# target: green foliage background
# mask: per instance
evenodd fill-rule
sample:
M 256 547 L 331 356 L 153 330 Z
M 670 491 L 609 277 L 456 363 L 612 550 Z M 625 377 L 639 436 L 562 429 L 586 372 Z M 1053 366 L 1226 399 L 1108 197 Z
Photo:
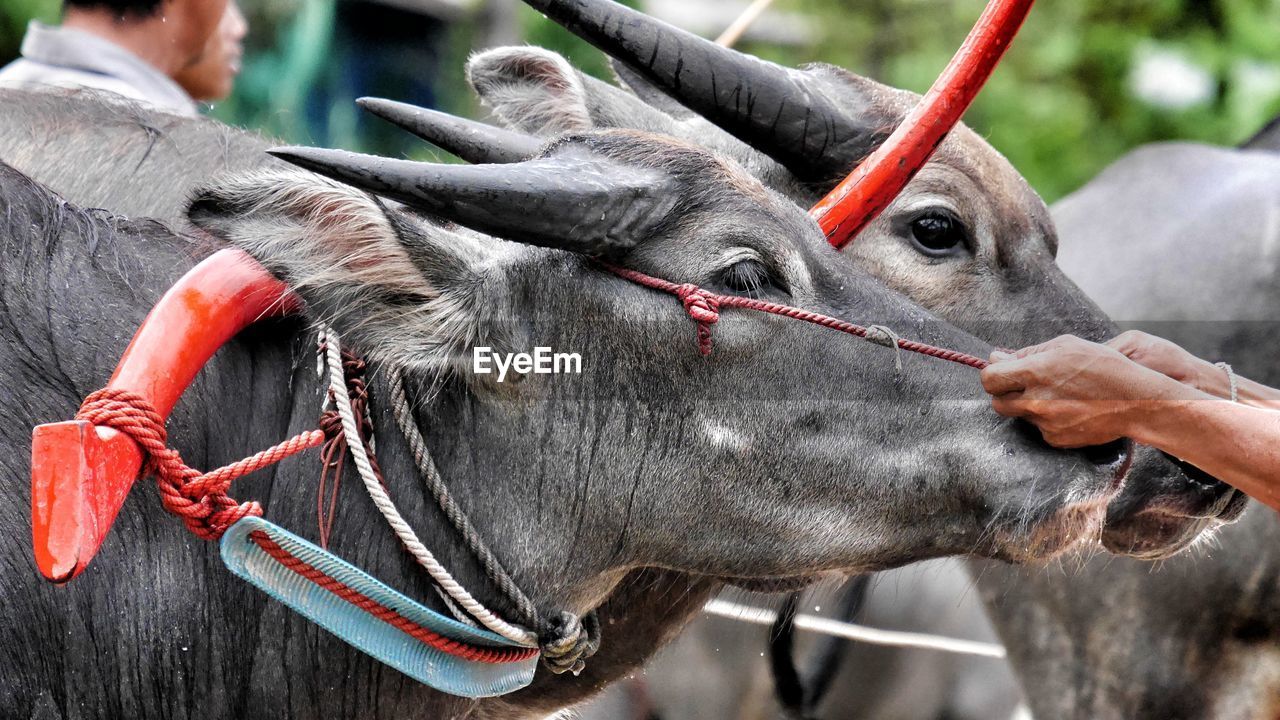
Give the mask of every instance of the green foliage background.
M 1248 137 L 1280 111 L 1280 0 L 1040 0 L 1005 61 L 965 119 L 1013 161 L 1049 201 L 1077 187 L 1130 147 L 1160 139 L 1191 139 L 1232 145 Z M 926 90 L 984 6 L 984 0 L 777 0 L 778 9 L 807 15 L 815 32 L 811 46 L 778 47 L 747 43 L 741 49 L 787 64 L 826 61 L 916 92 Z M 211 111 L 216 117 L 295 141 L 308 142 L 298 107 L 308 88 L 323 77 L 327 51 L 336 32 L 333 0 L 241 0 L 253 26 L 245 69 L 234 96 Z M 1146 104 L 1131 93 L 1130 77 L 1140 57 L 1153 50 L 1176 54 L 1210 74 L 1212 90 L 1206 100 L 1178 111 Z M 479 112 L 462 84 L 461 66 L 480 34 L 474 21 L 465 18 L 452 26 L 441 93 L 446 109 L 475 116 Z M 522 6 L 520 20 L 526 41 L 559 50 L 590 73 L 608 74 L 599 54 Z M 59 0 L 0 0 L 0 62 L 14 56 L 27 19 L 56 20 Z M 362 148 L 349 103 L 329 108 L 332 140 L 345 147 Z

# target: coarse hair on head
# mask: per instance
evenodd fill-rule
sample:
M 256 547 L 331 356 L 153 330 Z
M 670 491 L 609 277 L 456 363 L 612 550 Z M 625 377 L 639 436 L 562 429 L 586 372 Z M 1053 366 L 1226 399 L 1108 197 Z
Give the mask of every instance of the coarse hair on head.
M 107 10 L 120 19 L 132 18 L 134 19 L 151 17 L 158 12 L 164 0 L 63 0 L 64 11 L 74 8 L 88 10 Z

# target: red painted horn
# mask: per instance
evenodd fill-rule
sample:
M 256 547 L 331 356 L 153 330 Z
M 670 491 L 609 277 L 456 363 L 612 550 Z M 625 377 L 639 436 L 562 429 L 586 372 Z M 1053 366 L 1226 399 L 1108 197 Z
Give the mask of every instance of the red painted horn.
M 842 248 L 889 205 L 932 154 L 967 109 L 998 63 L 1022 24 L 1035 0 L 991 0 L 963 44 L 928 92 L 884 143 L 809 211 L 835 247 Z
M 168 290 L 139 327 L 106 387 L 132 391 L 145 397 L 166 419 L 180 397 L 212 355 L 241 330 L 260 319 L 298 311 L 301 303 L 289 289 L 243 251 L 225 248 L 196 265 Z M 113 429 L 77 420 L 39 425 L 33 431 L 32 460 L 32 524 L 34 556 L 41 574 L 53 582 L 64 582 L 78 575 L 96 554 L 141 469 L 144 454 L 131 438 Z

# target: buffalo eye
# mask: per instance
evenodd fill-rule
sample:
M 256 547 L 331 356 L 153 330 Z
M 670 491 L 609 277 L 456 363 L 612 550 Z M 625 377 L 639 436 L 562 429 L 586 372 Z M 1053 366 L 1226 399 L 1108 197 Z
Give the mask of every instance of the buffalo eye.
M 734 293 L 754 297 L 758 297 L 771 289 L 779 288 L 779 284 L 775 281 L 767 267 L 761 261 L 754 259 L 744 259 L 729 266 L 723 271 L 721 282 L 728 289 Z
M 950 255 L 963 250 L 966 246 L 966 235 L 962 225 L 950 214 L 938 212 L 931 212 L 915 218 L 911 223 L 910 228 L 913 241 L 919 250 L 924 254 L 935 257 Z

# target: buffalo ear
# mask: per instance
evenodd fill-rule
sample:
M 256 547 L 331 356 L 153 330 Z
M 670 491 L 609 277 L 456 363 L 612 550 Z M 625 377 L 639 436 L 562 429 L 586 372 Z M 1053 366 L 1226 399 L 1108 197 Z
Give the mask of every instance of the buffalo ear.
M 473 56 L 466 65 L 467 80 L 486 106 L 504 123 L 525 132 L 544 137 L 591 130 L 594 126 L 587 109 L 585 88 L 580 74 L 561 55 L 535 47 L 504 47 L 484 51 Z
M 473 56 L 468 65 L 468 76 L 478 96 L 504 123 L 536 136 L 549 137 L 590 129 L 624 128 L 678 136 L 677 121 L 661 107 L 618 87 L 581 73 L 560 55 L 538 47 L 506 47 L 483 52 Z M 680 108 L 678 103 L 668 99 L 665 105 Z M 685 116 L 692 116 L 688 111 L 680 110 Z
M 499 255 L 519 251 L 518 246 L 478 236 L 457 234 L 389 209 L 372 195 L 306 171 L 266 171 L 236 176 L 197 190 L 187 212 L 192 223 L 214 236 L 244 250 L 296 291 L 306 304 L 308 316 L 334 327 L 350 345 L 369 357 L 433 375 L 466 370 L 471 347 L 478 343 L 504 347 L 509 331 L 492 308 L 501 305 L 500 284 L 483 282 Z

